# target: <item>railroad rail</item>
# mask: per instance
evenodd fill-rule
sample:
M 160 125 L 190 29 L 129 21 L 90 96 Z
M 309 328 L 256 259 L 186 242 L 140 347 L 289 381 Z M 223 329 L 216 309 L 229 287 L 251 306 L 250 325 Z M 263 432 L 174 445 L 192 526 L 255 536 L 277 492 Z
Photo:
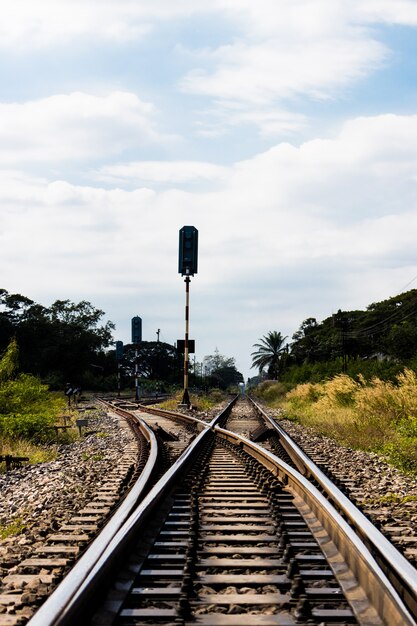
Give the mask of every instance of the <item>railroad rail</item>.
M 236 399 L 200 433 L 139 504 L 96 558 L 86 553 L 85 570 L 69 576 L 76 582 L 64 581 L 30 621 L 30 626 L 65 626 L 70 624 L 130 626 L 140 624 L 174 624 L 209 626 L 290 626 L 302 624 L 416 625 L 413 616 L 364 543 L 323 494 L 304 475 L 268 450 L 245 437 L 222 427 L 233 408 Z
M 355 530 L 358 535 L 371 552 L 412 613 L 417 616 L 417 571 L 409 562 L 393 545 L 351 501 L 328 477 L 277 423 L 255 402 L 251 400 L 252 404 L 259 415 L 274 430 L 283 449 L 300 473 L 312 480 L 322 493 L 326 495 L 341 514 Z
M 0 626 L 11 626 L 25 624 L 29 618 L 32 605 L 36 606 L 49 595 L 78 559 L 83 559 L 75 570 L 80 577 L 85 575 L 87 562 L 81 555 L 90 544 L 92 559 L 96 559 L 145 494 L 173 461 L 179 456 L 189 443 L 206 424 L 194 417 L 120 401 L 110 402 L 104 399 L 97 399 L 102 406 L 123 418 L 133 432 L 136 442 L 127 447 L 118 464 L 87 504 L 78 509 L 75 502 L 73 513 L 67 522 L 59 525 L 53 524 L 54 530 L 23 557 L 3 579 L 0 588 Z M 150 415 L 146 423 L 142 418 L 145 411 Z M 167 423 L 173 433 L 164 429 Z M 101 538 L 94 541 L 98 534 Z M 163 441 L 167 438 L 173 441 Z

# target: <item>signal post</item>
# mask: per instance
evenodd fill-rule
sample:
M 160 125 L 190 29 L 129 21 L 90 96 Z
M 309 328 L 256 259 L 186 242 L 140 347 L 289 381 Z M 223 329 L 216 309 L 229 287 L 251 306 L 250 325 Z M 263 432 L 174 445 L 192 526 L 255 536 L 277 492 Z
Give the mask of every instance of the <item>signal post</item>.
M 191 277 L 197 273 L 198 255 L 198 230 L 193 226 L 184 226 L 179 232 L 179 273 L 185 277 L 186 292 L 185 315 L 184 363 L 184 390 L 181 404 L 190 407 L 191 404 L 188 390 L 189 384 L 189 350 L 190 346 L 189 337 L 189 298 Z

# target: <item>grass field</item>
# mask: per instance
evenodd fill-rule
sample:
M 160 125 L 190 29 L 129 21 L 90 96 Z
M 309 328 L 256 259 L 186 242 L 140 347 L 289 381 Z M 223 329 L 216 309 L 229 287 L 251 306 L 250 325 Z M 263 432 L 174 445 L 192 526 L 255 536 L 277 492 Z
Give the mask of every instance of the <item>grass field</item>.
M 400 469 L 417 475 L 417 376 L 413 371 L 405 369 L 393 382 L 383 381 L 377 378 L 367 381 L 359 375 L 357 379 L 341 374 L 321 383 L 308 383 L 302 384 L 289 391 L 281 383 L 266 381 L 257 388 L 256 395 L 273 408 L 282 407 L 287 418 L 312 427 L 316 432 L 330 437 L 347 446 L 383 454 L 389 462 Z

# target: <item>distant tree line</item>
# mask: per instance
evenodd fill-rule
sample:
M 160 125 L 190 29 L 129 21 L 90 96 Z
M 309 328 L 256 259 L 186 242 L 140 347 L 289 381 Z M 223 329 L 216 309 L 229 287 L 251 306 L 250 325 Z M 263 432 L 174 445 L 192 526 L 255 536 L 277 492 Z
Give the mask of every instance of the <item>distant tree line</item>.
M 116 390 L 118 364 L 123 388 L 133 388 L 136 367 L 144 391 L 162 390 L 172 385 L 181 387 L 183 379 L 183 355 L 172 345 L 157 341 L 141 341 L 139 345 L 129 344 L 124 346 L 123 357 L 117 364 L 113 333 L 115 326 L 111 321 L 103 321 L 104 312 L 87 301 L 74 303 L 69 300 L 57 300 L 48 308 L 22 295 L 9 293 L 4 289 L 0 289 L 0 356 L 6 352 L 10 342 L 15 340 L 19 354 L 19 371 L 37 376 L 52 389 L 64 390 L 66 384 L 92 390 Z M 234 359 L 222 356 L 216 349 L 215 354 L 204 357 L 204 369 L 191 363 L 190 386 L 217 387 L 224 389 L 243 381 L 243 377 L 236 369 Z
M 183 382 L 183 374 L 184 356 L 173 346 L 163 342 L 148 342 L 142 341 L 137 346 L 130 344 L 124 346 L 124 355 L 120 363 L 125 380 L 131 380 L 135 372 L 135 362 L 137 362 L 138 376 L 145 381 L 147 387 L 152 389 L 151 381 L 166 385 L 175 384 L 181 386 Z M 243 381 L 243 376 L 236 368 L 234 358 L 221 355 L 216 348 L 213 355 L 205 356 L 202 363 L 191 361 L 190 366 L 189 383 L 190 387 L 207 388 L 218 388 L 225 390 Z
M 289 382 L 299 382 L 319 380 L 344 371 L 353 375 L 361 373 L 369 377 L 377 375 L 383 378 L 393 378 L 405 365 L 417 371 L 417 290 L 415 289 L 383 301 L 371 304 L 365 310 L 339 311 L 320 322 L 311 316 L 304 320 L 290 342 L 283 344 L 285 337 L 273 330 L 253 346 L 258 349 L 252 354 L 253 366 L 271 378 Z
M 114 376 L 114 361 L 105 350 L 113 343 L 112 332 L 115 325 L 110 321 L 102 322 L 104 312 L 94 307 L 90 302 L 82 301 L 76 304 L 66 300 L 57 300 L 48 308 L 20 294 L 10 294 L 4 289 L 0 289 L 0 353 L 4 352 L 12 339 L 16 339 L 19 350 L 19 370 L 42 378 L 53 389 L 63 389 L 67 382 L 83 387 L 94 388 L 100 387 L 107 376 Z

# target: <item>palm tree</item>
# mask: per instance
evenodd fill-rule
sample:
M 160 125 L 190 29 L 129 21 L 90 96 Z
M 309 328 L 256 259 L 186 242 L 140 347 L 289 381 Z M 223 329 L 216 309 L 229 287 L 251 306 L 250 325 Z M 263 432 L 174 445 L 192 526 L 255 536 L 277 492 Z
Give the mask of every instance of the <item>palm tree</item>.
M 260 343 L 254 344 L 253 348 L 257 348 L 257 350 L 251 354 L 252 358 L 252 368 L 257 367 L 260 373 L 267 367 L 268 375 L 276 381 L 278 378 L 278 374 L 281 368 L 282 362 L 282 357 L 287 345 L 283 345 L 287 337 L 282 336 L 280 332 L 275 331 L 271 331 L 259 340 Z

